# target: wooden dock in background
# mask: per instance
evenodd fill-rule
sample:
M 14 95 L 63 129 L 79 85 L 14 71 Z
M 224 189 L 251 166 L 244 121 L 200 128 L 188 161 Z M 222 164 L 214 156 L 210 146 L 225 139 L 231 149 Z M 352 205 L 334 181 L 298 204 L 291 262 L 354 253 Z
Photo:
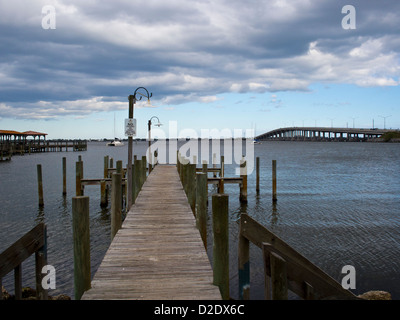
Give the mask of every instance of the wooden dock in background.
M 213 272 L 193 214 L 175 166 L 165 165 L 158 165 L 147 178 L 134 204 L 129 211 L 121 227 L 115 236 L 91 283 L 91 288 L 83 294 L 82 300 L 109 299 L 180 300 L 221 300 L 221 295 L 218 287 L 213 284 Z

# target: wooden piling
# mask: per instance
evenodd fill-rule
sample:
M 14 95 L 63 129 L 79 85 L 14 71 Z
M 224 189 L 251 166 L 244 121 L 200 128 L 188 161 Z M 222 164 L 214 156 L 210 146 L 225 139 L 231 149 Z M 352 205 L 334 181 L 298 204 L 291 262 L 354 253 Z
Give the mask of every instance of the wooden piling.
M 207 207 L 208 189 L 207 174 L 203 173 L 198 173 L 196 176 L 196 223 L 203 241 L 204 246 L 207 252 Z
M 188 182 L 187 180 L 188 186 L 188 200 L 191 208 L 194 215 L 196 214 L 196 164 L 189 164 L 188 167 Z
M 214 194 L 212 197 L 212 216 L 214 240 L 213 245 L 213 284 L 218 286 L 221 293 L 222 299 L 227 300 L 230 298 L 229 289 L 229 235 L 228 212 L 228 200 L 229 198 L 227 194 Z
M 134 181 L 133 179 L 135 194 L 135 199 L 136 199 L 138 195 L 141 188 L 141 181 L 142 177 L 141 170 L 142 166 L 141 161 L 136 158 L 134 160 Z
M 256 157 L 256 193 L 259 193 L 260 189 L 260 158 L 258 157 Z
M 188 172 L 189 164 L 183 164 L 182 167 L 182 182 L 183 188 L 185 192 L 186 196 L 188 193 Z
M 224 158 L 223 154 L 220 158 L 221 164 L 220 177 L 224 177 Z
M 213 164 L 213 168 L 214 168 L 218 167 L 216 165 L 216 155 L 217 154 L 213 153 L 212 164 Z M 213 177 L 215 178 L 217 176 L 215 170 L 213 173 Z
M 67 194 L 66 181 L 67 180 L 66 177 L 66 157 L 63 157 L 62 159 L 62 163 L 63 179 L 63 195 L 66 195 Z
M 44 243 L 42 247 L 35 253 L 35 269 L 36 291 L 36 299 L 39 300 L 48 300 L 48 294 L 47 289 L 45 289 L 42 285 L 42 283 L 44 275 L 41 271 L 42 271 L 43 267 L 47 265 L 47 229 L 46 225 L 43 224 L 43 237 Z
M 83 195 L 81 182 L 82 176 L 81 177 L 82 172 L 81 168 L 82 162 L 78 161 L 77 163 L 76 161 L 76 196 L 81 196 Z
M 38 164 L 37 167 L 37 173 L 38 189 L 39 207 L 43 207 L 44 206 L 43 191 L 42 171 L 42 167 L 41 164 Z
M 271 277 L 272 300 L 288 300 L 288 293 L 287 272 L 286 261 L 281 257 L 273 252 L 271 252 L 270 255 Z
M 247 203 L 247 162 L 243 159 L 241 160 L 240 167 L 240 175 L 242 179 L 242 182 L 240 186 L 240 196 L 239 198 L 241 203 Z
M 147 174 L 147 158 L 146 156 L 142 156 L 142 160 L 141 162 L 142 166 L 141 171 L 142 176 L 141 183 L 141 188 L 143 185 L 146 180 Z
M 106 180 L 108 177 L 108 173 L 109 163 L 108 156 L 104 156 L 104 172 L 103 170 L 104 174 L 103 176 Z
M 89 197 L 85 196 L 72 197 L 73 242 L 74 244 L 74 286 L 75 300 L 79 300 L 84 292 L 91 288 L 90 247 L 89 213 Z
M 275 202 L 277 201 L 277 183 L 276 166 L 276 160 L 272 160 L 272 201 Z
M 100 206 L 103 208 L 107 207 L 108 203 L 107 195 L 106 190 L 106 184 L 105 180 L 102 180 L 101 183 L 100 187 L 101 193 L 101 199 Z
M 206 160 L 204 160 L 202 166 L 202 172 L 206 174 L 207 176 L 208 174 L 208 165 Z
M 250 244 L 249 240 L 243 235 L 242 225 L 241 223 L 240 227 L 238 243 L 238 274 L 239 280 L 238 279 L 239 288 L 239 300 L 249 300 L 250 292 L 250 248 L 249 244 Z
M 111 241 L 115 235 L 121 227 L 122 223 L 122 173 L 113 173 L 112 176 L 111 200 Z
M 120 160 L 119 159 L 116 163 L 116 172 L 122 174 L 123 174 L 123 170 L 122 161 Z
M 224 161 L 224 156 L 221 156 L 220 159 L 220 164 L 221 166 L 219 175 L 221 179 L 219 180 L 218 189 L 218 193 L 224 193 Z
M 131 181 L 132 185 L 131 192 L 131 196 L 130 194 L 132 205 L 135 204 L 136 197 L 135 196 L 135 176 L 135 166 L 136 165 L 132 164 L 130 174 L 132 178 Z M 129 188 L 127 188 L 126 191 L 128 196 L 128 200 L 129 200 L 129 196 L 128 191 L 129 193 Z M 127 178 L 129 174 L 129 170 L 127 170 Z M 127 211 L 129 211 L 129 208 L 127 208 Z M 128 182 L 128 177 L 127 180 Z
M 103 175 L 104 179 L 108 179 L 109 160 L 109 156 L 104 156 L 104 168 Z M 105 193 L 105 197 L 108 198 L 109 190 L 109 186 L 106 185 Z

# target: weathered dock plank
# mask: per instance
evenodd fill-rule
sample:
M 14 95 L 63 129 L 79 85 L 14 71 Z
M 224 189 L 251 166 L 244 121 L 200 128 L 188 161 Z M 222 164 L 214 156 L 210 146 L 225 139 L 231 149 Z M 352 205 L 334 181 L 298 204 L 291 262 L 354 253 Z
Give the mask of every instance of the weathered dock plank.
M 192 212 L 182 186 L 175 166 L 159 165 L 152 172 L 147 179 L 133 206 L 127 215 L 121 229 L 118 231 L 92 281 L 92 288 L 83 294 L 82 299 L 119 299 L 172 300 L 221 300 L 221 295 L 218 287 L 213 285 L 213 272 Z

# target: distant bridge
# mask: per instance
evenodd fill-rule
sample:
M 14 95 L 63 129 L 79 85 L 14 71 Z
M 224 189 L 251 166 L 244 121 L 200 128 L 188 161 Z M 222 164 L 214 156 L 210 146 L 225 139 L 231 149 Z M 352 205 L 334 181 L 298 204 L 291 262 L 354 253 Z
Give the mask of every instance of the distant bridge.
M 393 130 L 384 129 L 346 128 L 320 127 L 287 127 L 285 128 L 279 128 L 257 136 L 256 140 L 269 140 L 292 141 L 368 141 L 372 141 L 378 138 L 385 133 L 395 131 Z

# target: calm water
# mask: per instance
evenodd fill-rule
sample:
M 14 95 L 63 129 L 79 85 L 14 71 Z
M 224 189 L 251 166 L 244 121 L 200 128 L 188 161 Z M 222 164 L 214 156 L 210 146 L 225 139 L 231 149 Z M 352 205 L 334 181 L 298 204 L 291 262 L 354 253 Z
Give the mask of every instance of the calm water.
M 237 252 L 238 220 L 242 212 L 246 212 L 267 227 L 338 281 L 342 279 L 341 270 L 344 265 L 353 265 L 357 272 L 355 293 L 359 294 L 369 290 L 384 290 L 390 292 L 395 300 L 400 298 L 400 144 L 293 142 L 265 142 L 254 146 L 255 155 L 261 159 L 261 190 L 258 195 L 255 191 L 255 171 L 249 176 L 248 205 L 239 204 L 239 189 L 237 185 L 225 185 L 225 191 L 230 197 L 230 260 L 231 296 L 237 299 Z M 55 267 L 57 289 L 48 291 L 50 295 L 64 293 L 73 297 L 73 256 L 71 198 L 75 193 L 75 164 L 80 154 L 84 162 L 84 178 L 99 178 L 103 176 L 103 159 L 106 154 L 116 160 L 127 161 L 127 146 L 116 148 L 105 147 L 104 143 L 91 142 L 88 146 L 88 151 L 36 154 L 21 156 L 14 156 L 11 162 L 0 164 L 0 251 L 4 250 L 39 222 L 46 222 L 48 231 L 48 263 Z M 87 186 L 84 193 L 90 197 L 90 226 L 92 275 L 96 271 L 110 243 L 110 218 L 109 209 L 100 209 L 100 186 Z M 251 245 L 251 299 L 263 299 L 263 268 L 260 249 Z M 38 207 L 36 173 L 36 164 L 42 164 L 45 206 L 41 211 Z M 278 177 L 278 203 L 273 205 L 271 199 L 271 163 L 273 159 L 277 159 Z M 33 256 L 23 264 L 23 286 L 34 286 L 34 261 Z M 62 157 L 67 157 L 67 197 L 62 196 Z M 134 143 L 134 153 L 140 156 L 145 154 L 147 142 Z M 12 273 L 3 279 L 3 285 L 12 293 L 13 279 Z M 211 218 L 209 221 L 208 251 L 211 262 L 212 253 Z M 225 176 L 235 176 L 236 164 L 225 166 Z M 215 189 L 209 186 L 210 199 Z

